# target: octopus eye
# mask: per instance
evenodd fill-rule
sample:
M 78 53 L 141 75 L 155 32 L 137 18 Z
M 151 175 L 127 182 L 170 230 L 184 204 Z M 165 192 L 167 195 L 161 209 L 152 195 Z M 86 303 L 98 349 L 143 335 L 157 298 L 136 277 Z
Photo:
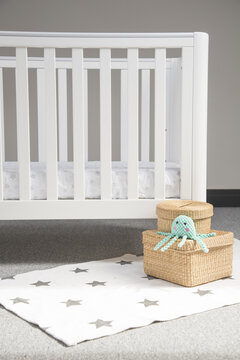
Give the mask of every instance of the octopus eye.
M 184 223 L 185 227 L 187 224 L 185 221 Z
M 176 221 L 176 224 L 178 224 L 178 221 Z

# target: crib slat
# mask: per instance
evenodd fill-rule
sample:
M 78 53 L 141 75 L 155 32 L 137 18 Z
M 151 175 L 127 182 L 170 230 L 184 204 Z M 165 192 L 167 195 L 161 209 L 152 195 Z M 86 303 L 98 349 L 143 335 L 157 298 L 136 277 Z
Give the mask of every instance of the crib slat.
M 67 73 L 66 69 L 59 69 L 58 72 L 58 105 L 59 135 L 59 160 L 62 161 L 67 161 L 68 159 L 67 138 L 68 129 L 67 128 Z
M 2 68 L 0 68 L 0 201 L 3 200 L 3 161 L 5 160 L 5 156 L 4 152 L 5 148 L 4 135 L 4 120 L 3 101 L 3 75 Z
M 58 182 L 57 159 L 57 127 L 56 104 L 56 78 L 55 55 L 55 48 L 44 48 L 45 72 L 45 108 L 46 130 L 46 138 L 47 162 L 46 166 L 47 182 L 47 200 L 57 200 L 58 196 Z
M 28 79 L 27 56 L 27 48 L 16 48 L 16 103 L 17 125 L 17 150 L 18 154 L 19 174 L 19 200 L 29 200 L 31 195 L 30 194 L 30 145 L 29 122 L 29 106 Z
M 144 161 L 149 161 L 149 153 L 150 121 L 150 70 L 142 70 L 141 75 L 142 84 L 141 89 L 141 160 Z
M 181 98 L 181 76 L 180 63 L 179 59 L 170 58 L 167 62 L 171 61 L 171 65 L 167 72 L 167 111 L 168 115 L 167 120 L 166 147 L 166 161 L 170 161 L 175 163 L 180 164 L 180 146 L 181 138 L 179 135 L 181 132 L 180 114 Z
M 181 183 L 180 194 L 181 198 L 186 199 L 192 199 L 192 113 L 193 109 L 192 107 L 193 85 L 193 49 L 184 47 L 182 50 L 182 88 L 181 111 Z
M 101 49 L 100 52 L 100 149 L 101 171 L 101 199 L 104 200 L 112 199 L 112 156 L 111 133 L 111 49 Z
M 45 108 L 45 76 L 44 69 L 37 69 L 37 96 L 38 118 L 38 157 L 39 161 L 44 162 L 46 161 L 46 129 Z
M 84 123 L 85 139 L 84 138 L 85 144 L 85 160 L 87 163 L 88 159 L 88 70 L 85 69 L 84 72 L 84 119 L 85 119 Z
M 84 129 L 84 114 L 85 116 L 84 107 L 84 81 L 83 58 L 83 49 L 72 49 L 72 61 L 73 63 L 72 76 L 73 96 L 72 94 L 73 102 L 73 148 L 74 170 L 74 200 L 85 199 L 85 156 L 84 152 L 85 148 Z
M 155 197 L 157 199 L 165 199 L 165 176 L 166 138 L 166 77 L 166 49 L 156 49 L 155 52 L 156 67 L 155 70 L 155 127 L 154 131 L 155 141 Z
M 128 199 L 134 200 L 138 198 L 138 49 L 128 49 Z
M 128 75 L 127 70 L 121 70 L 121 160 L 123 161 L 127 161 L 128 147 L 128 107 L 127 103 L 128 99 L 128 92 L 127 94 L 128 88 Z

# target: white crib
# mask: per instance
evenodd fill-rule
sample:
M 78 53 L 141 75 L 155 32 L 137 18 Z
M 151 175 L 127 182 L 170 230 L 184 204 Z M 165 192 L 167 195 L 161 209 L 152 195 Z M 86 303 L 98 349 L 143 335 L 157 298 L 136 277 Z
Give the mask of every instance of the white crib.
M 174 163 L 173 168 L 179 168 L 179 198 L 206 201 L 207 99 L 208 55 L 208 35 L 203 33 L 55 33 L 0 32 L 0 50 L 12 49 L 14 56 L 0 55 L 0 219 L 60 219 L 151 218 L 155 217 L 155 204 L 167 198 L 166 188 L 169 164 Z M 89 179 L 89 151 L 92 141 L 89 135 L 89 113 L 91 92 L 89 90 L 89 71 L 95 69 L 99 74 L 99 130 L 100 148 L 97 169 L 99 188 L 99 196 L 90 196 L 86 191 Z M 7 97 L 4 71 L 11 68 L 15 73 L 17 160 L 10 165 L 5 151 L 10 140 L 5 131 L 7 120 L 5 108 Z M 37 95 L 37 159 L 31 162 L 31 151 L 34 141 L 30 132 L 29 98 L 29 69 L 36 71 Z M 117 137 L 112 134 L 112 111 L 113 105 L 112 76 L 115 69 L 119 72 L 120 105 L 119 160 L 113 163 L 112 152 Z M 14 168 L 18 178 L 18 196 L 12 199 L 6 196 L 6 172 L 9 167 Z M 60 169 L 71 168 L 71 182 L 72 194 L 65 198 L 59 195 Z M 38 198 L 33 196 L 33 172 L 38 167 L 44 168 L 44 177 L 38 182 L 45 183 L 46 196 Z M 116 187 L 121 186 L 114 183 L 113 178 L 120 175 L 125 179 L 126 190 L 123 196 L 117 196 Z M 69 154 L 69 95 L 71 99 L 72 121 L 72 160 Z M 141 180 L 150 176 L 151 180 L 146 184 L 151 195 L 140 195 Z M 168 49 L 178 49 L 181 55 L 177 58 L 169 58 L 167 54 Z M 43 52 L 43 56 L 29 56 L 29 49 L 38 48 Z M 70 49 L 71 57 L 57 56 L 58 49 Z M 94 57 L 86 57 L 86 49 L 95 49 L 98 55 Z M 67 73 L 71 72 L 71 95 L 67 84 Z M 141 56 L 142 49 L 152 51 L 153 56 Z M 120 57 L 113 56 L 114 51 L 119 51 Z

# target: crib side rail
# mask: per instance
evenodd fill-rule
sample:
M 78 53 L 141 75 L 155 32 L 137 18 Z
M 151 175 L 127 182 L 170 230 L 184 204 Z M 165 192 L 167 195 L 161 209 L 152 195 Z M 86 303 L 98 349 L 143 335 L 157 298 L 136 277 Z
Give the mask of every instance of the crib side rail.
M 199 33 L 179 34 L 130 34 L 107 34 L 100 36 L 96 34 L 34 34 L 0 33 L 0 47 L 16 47 L 16 57 L 0 57 L 0 95 L 2 80 L 2 67 L 11 67 L 16 69 L 17 131 L 19 174 L 19 201 L 10 202 L 3 199 L 4 124 L 3 97 L 0 96 L 0 168 L 0 209 L 3 203 L 12 209 L 14 203 L 24 206 L 24 202 L 35 203 L 26 205 L 30 210 L 32 205 L 34 210 L 42 218 L 45 210 L 38 211 L 36 207 L 53 209 L 49 203 L 59 204 L 59 212 L 57 218 L 64 218 L 64 213 L 71 203 L 76 203 L 68 215 L 75 218 L 78 205 L 87 209 L 92 205 L 93 217 L 154 217 L 154 203 L 165 198 L 166 122 L 166 77 L 167 65 L 166 48 L 182 48 L 181 131 L 181 198 L 201 200 L 205 200 L 206 186 L 206 166 L 207 50 L 207 35 Z M 101 198 L 99 202 L 85 199 L 85 161 L 88 157 L 87 69 L 100 69 L 100 149 L 101 171 Z M 111 69 L 121 69 L 121 160 L 127 160 L 128 172 L 128 199 L 119 201 L 112 199 L 112 143 L 111 110 Z M 38 136 L 39 160 L 46 161 L 47 185 L 47 202 L 31 200 L 30 165 L 29 103 L 28 92 L 28 68 L 37 68 L 38 102 Z M 149 112 L 149 96 L 150 70 L 154 70 L 155 95 L 154 108 L 154 128 L 155 194 L 153 200 L 139 200 L 138 187 L 139 137 L 139 99 L 138 73 L 141 69 L 142 83 L 147 86 L 142 87 L 141 122 L 141 159 L 149 161 L 149 133 L 150 129 Z M 60 143 L 59 160 L 67 160 L 67 144 L 66 140 L 67 124 L 67 102 L 66 73 L 67 69 L 72 69 L 73 147 L 74 177 L 74 199 L 62 205 L 58 198 L 58 134 Z M 97 48 L 100 52 L 100 59 L 87 59 L 82 56 L 84 48 Z M 154 59 L 139 59 L 138 48 L 154 48 L 155 55 Z M 30 58 L 27 54 L 28 47 L 44 48 L 44 58 Z M 127 48 L 127 59 L 111 59 L 111 49 Z M 72 57 L 63 59 L 56 58 L 56 48 L 72 48 Z M 145 205 L 147 211 L 138 210 L 139 202 Z M 56 75 L 58 79 L 59 90 L 56 89 Z M 103 205 L 110 210 L 103 212 Z M 81 210 L 81 217 L 85 217 Z M 56 120 L 59 112 L 59 121 Z

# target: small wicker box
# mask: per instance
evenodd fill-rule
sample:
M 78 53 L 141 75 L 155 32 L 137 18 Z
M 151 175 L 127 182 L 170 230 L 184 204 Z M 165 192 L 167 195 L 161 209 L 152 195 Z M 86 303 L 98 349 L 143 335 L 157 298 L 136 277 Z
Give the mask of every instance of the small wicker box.
M 177 216 L 181 215 L 185 215 L 191 217 L 195 225 L 196 233 L 209 233 L 211 228 L 211 218 L 213 214 L 213 207 L 210 203 L 187 200 L 168 200 L 159 203 L 156 208 L 156 212 L 158 219 L 158 230 L 164 232 L 171 232 L 171 225 L 173 221 Z
M 209 253 L 204 253 L 198 243 L 193 240 L 187 240 L 185 244 L 180 249 L 177 245 L 182 240 L 180 239 L 173 244 L 171 248 L 164 252 L 159 251 L 161 250 L 154 251 L 155 246 L 164 236 L 158 235 L 156 230 L 148 230 L 143 232 L 144 264 L 144 270 L 146 274 L 188 287 L 192 287 L 222 278 L 230 276 L 232 271 L 233 244 L 234 240 L 232 232 L 229 232 L 210 230 L 216 232 L 216 236 L 210 238 L 204 239 L 204 241 L 209 249 Z

